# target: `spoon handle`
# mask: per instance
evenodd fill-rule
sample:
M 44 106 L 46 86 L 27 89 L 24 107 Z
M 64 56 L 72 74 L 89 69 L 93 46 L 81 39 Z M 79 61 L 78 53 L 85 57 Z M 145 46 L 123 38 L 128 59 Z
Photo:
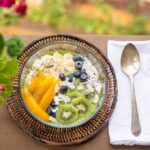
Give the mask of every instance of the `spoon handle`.
M 138 136 L 141 132 L 141 127 L 139 119 L 138 111 L 136 101 L 135 91 L 134 87 L 134 83 L 133 76 L 130 77 L 131 85 L 131 92 L 132 96 L 131 94 L 132 98 L 132 125 L 131 130 L 132 128 L 132 133 L 136 136 Z

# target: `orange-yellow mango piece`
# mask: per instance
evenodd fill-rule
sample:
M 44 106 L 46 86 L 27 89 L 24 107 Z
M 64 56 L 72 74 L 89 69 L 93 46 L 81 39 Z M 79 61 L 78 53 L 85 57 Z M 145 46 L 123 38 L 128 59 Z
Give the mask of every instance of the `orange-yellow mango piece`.
M 37 101 L 33 100 L 32 96 L 29 95 L 31 95 L 28 91 L 24 89 L 23 91 L 22 89 L 22 95 L 25 103 L 30 111 L 32 111 L 36 106 L 36 102 Z
M 40 104 L 37 104 L 37 108 L 36 106 L 32 111 L 33 114 L 43 120 L 47 122 L 48 121 L 49 121 L 50 116 L 47 114 L 48 113 L 44 111 L 39 105 Z
M 40 70 L 38 70 L 38 77 L 42 78 L 43 79 L 47 76 Z
M 60 81 L 59 77 L 57 80 L 55 80 L 48 90 L 46 92 L 42 98 L 39 104 L 40 104 L 40 107 L 45 110 L 47 110 L 48 107 L 54 98 L 55 94 L 55 88 L 57 83 L 58 85 Z
M 50 86 L 50 84 L 51 86 L 54 80 L 54 76 L 49 76 L 51 77 L 46 77 L 37 87 L 34 93 L 34 96 L 37 102 L 38 102 L 39 104 L 40 100 Z
M 36 76 L 32 78 L 31 83 L 29 86 L 29 91 L 32 93 L 34 93 L 37 87 L 42 81 L 43 79 L 38 76 Z
M 49 116 L 39 105 L 39 103 L 38 105 L 34 98 L 31 94 L 31 93 L 26 90 L 22 90 L 22 92 L 23 98 L 27 106 L 32 113 L 39 118 L 45 121 L 48 121 L 49 120 Z
M 45 79 L 46 75 L 40 70 L 38 70 L 38 72 L 37 76 L 33 77 L 31 81 L 31 84 L 29 86 L 29 91 L 32 93 L 34 93 L 38 85 Z

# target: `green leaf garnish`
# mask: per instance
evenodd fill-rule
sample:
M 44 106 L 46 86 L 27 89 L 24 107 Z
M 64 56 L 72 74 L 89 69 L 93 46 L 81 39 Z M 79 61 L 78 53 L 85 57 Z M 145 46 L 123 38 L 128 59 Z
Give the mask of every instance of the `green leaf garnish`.
M 15 58 L 7 62 L 6 66 L 3 71 L 3 75 L 4 74 L 8 77 L 14 77 L 17 73 L 19 65 L 18 64 L 18 60 Z
M 11 79 L 4 74 L 1 73 L 0 76 L 0 84 L 4 85 L 5 86 L 5 90 L 0 92 L 0 98 L 1 96 L 6 97 L 11 96 L 12 91 L 13 89 Z
M 5 45 L 4 40 L 2 35 L 0 33 L 0 56 L 2 53 L 3 49 Z
M 17 74 L 19 66 L 18 63 L 18 59 L 17 61 L 16 57 L 21 54 L 21 50 L 23 47 L 24 46 L 22 41 L 17 37 L 15 36 L 5 41 L 2 35 L 0 33 L 0 88 L 1 86 L 0 93 L 0 105 L 2 105 L 7 97 L 11 96 L 12 90 L 13 92 L 13 87 L 11 79 Z M 10 57 L 7 56 L 9 55 Z M 0 11 L 1 13 L 1 9 Z
M 7 47 L 7 51 L 10 56 L 12 57 L 16 57 L 20 55 L 21 54 L 21 50 L 24 46 L 23 42 L 17 37 L 15 36 L 11 38 L 6 41 L 5 43 Z
M 7 63 L 6 58 L 0 57 L 0 72 L 5 68 Z

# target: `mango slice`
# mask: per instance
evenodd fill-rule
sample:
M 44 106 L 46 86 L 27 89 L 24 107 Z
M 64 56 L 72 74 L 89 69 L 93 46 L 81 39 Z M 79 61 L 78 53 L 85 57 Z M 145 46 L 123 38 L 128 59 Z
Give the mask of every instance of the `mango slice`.
M 45 121 L 48 121 L 49 120 L 49 116 L 39 105 L 39 103 L 38 105 L 34 98 L 31 94 L 31 93 L 26 90 L 22 90 L 22 94 L 25 102 L 30 111 L 36 116 L 41 119 Z
M 39 104 L 40 100 L 44 94 L 50 86 L 50 84 L 51 86 L 54 80 L 54 76 L 49 76 L 51 77 L 46 77 L 37 87 L 34 93 L 34 96 L 37 102 L 38 102 Z
M 37 76 L 33 77 L 31 81 L 31 84 L 29 86 L 29 90 L 31 93 L 35 93 L 34 92 L 39 84 L 46 78 L 46 75 L 40 70 L 38 70 L 38 72 Z
M 32 96 L 28 91 L 24 89 L 23 91 L 22 89 L 22 95 L 25 102 L 25 103 L 30 111 L 32 111 L 36 106 L 37 105 L 36 102 Z
M 54 98 L 55 94 L 55 88 L 57 83 L 58 85 L 60 81 L 59 77 L 57 80 L 55 80 L 48 90 L 46 92 L 42 98 L 39 104 L 40 104 L 40 105 L 43 110 L 47 110 L 48 107 Z
M 31 83 L 29 86 L 29 91 L 32 93 L 34 93 L 37 87 L 42 81 L 43 79 L 38 76 L 36 76 L 32 78 Z
M 43 79 L 47 76 L 41 71 L 43 70 L 38 70 L 38 77 L 39 77 Z

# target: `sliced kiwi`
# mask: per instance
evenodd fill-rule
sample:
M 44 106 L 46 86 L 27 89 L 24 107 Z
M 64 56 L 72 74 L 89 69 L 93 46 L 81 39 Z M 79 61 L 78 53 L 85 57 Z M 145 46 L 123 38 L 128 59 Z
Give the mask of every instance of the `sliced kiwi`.
M 81 92 L 73 91 L 68 91 L 66 95 L 70 97 L 70 98 L 74 98 L 83 97 L 85 96 L 80 93 Z
M 79 117 L 82 118 L 86 118 L 91 115 L 94 111 L 95 107 L 93 103 L 90 101 L 82 97 L 78 97 L 80 98 L 73 99 L 71 104 L 78 110 Z
M 74 82 L 75 86 L 78 86 L 80 83 L 80 79 L 78 79 L 76 78 Z
M 73 105 L 69 104 L 64 104 L 66 105 L 60 105 L 62 106 L 58 107 L 58 109 L 56 113 L 56 118 L 58 122 L 65 125 L 75 123 L 73 122 L 77 121 L 78 117 L 78 111 Z

